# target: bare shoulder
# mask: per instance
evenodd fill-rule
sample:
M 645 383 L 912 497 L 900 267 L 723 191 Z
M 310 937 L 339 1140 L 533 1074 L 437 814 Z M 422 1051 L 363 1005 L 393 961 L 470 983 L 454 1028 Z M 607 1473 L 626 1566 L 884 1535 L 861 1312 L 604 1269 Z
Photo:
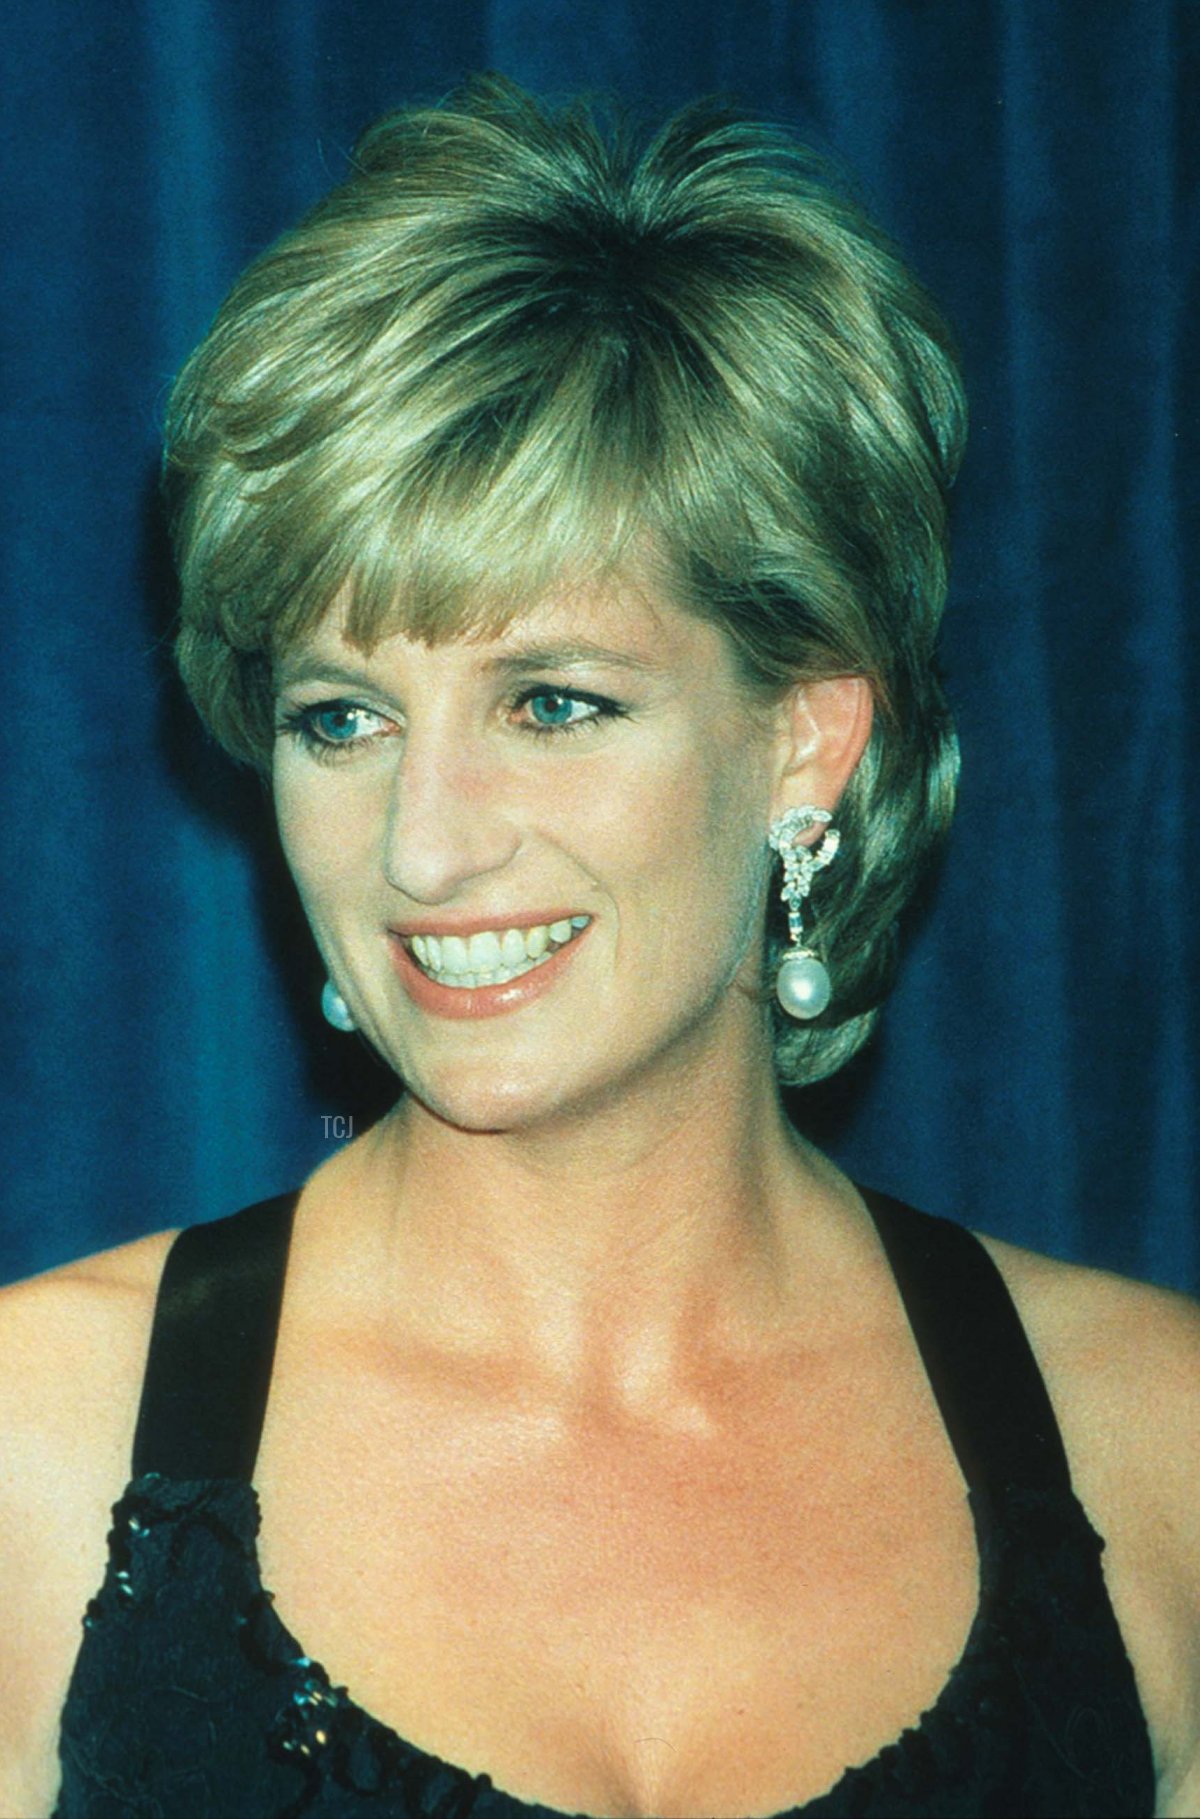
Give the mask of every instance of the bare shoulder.
M 0 1287 L 0 1344 L 35 1309 L 52 1316 L 59 1308 L 80 1311 L 87 1304 L 96 1314 L 106 1307 L 112 1313 L 122 1301 L 156 1293 L 163 1263 L 177 1228 L 155 1232 L 122 1245 L 63 1263 L 56 1267 Z
M 1110 1594 L 1139 1683 L 1160 1770 L 1160 1813 L 1194 1814 L 1200 1811 L 1200 1304 L 1188 1296 L 1095 1269 L 1071 1265 L 985 1238 L 1010 1289 L 1042 1370 L 1063 1433 L 1077 1493 L 1106 1545 L 1104 1559 Z
M 1161 1500 L 1165 1510 L 1186 1486 L 1194 1504 L 1196 1462 L 1200 1440 L 1200 1303 L 1186 1295 L 1108 1272 L 1066 1263 L 992 1239 L 984 1238 L 1012 1294 L 1044 1374 L 1073 1458 L 1085 1473 L 1109 1467 L 1118 1474 L 1150 1468 L 1153 1484 L 1138 1484 L 1139 1496 Z M 1180 1540 L 1200 1543 L 1200 1537 L 1181 1532 Z
M 0 1609 L 0 1680 L 7 1692 L 0 1704 L 0 1812 L 37 1814 L 49 1810 L 57 1787 L 57 1719 L 79 1641 L 82 1612 L 103 1578 L 110 1513 L 129 1476 L 129 1456 L 158 1280 L 174 1232 L 161 1232 L 0 1289 Z
M 1072 1404 L 1064 1413 L 1105 1419 L 1121 1411 L 1170 1454 L 1184 1437 L 1177 1422 L 1189 1420 L 1194 1438 L 1200 1416 L 1200 1303 L 1177 1291 L 1049 1257 L 985 1236 L 984 1243 L 1000 1268 L 1045 1373 Z M 1170 1463 L 1160 1456 L 1160 1469 Z
M 158 1282 L 173 1232 L 162 1232 L 65 1265 L 0 1289 L 0 1427 L 7 1441 L 6 1491 L 47 1467 L 58 1450 L 78 1462 L 118 1437 L 126 1411 L 121 1391 L 139 1383 Z

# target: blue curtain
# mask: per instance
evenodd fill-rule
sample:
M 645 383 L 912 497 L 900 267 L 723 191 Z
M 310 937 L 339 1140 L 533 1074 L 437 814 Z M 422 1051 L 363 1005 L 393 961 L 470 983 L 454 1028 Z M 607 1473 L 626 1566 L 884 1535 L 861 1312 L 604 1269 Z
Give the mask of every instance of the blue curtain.
M 319 1024 L 316 965 L 276 852 L 265 794 L 205 744 L 173 679 L 164 648 L 174 602 L 155 495 L 156 443 L 164 389 L 242 264 L 342 172 L 355 135 L 389 105 L 437 97 L 467 72 L 491 66 L 546 94 L 608 88 L 657 111 L 719 89 L 786 123 L 844 163 L 958 325 L 973 403 L 974 439 L 957 497 L 957 563 L 944 654 L 966 760 L 961 813 L 942 874 L 912 930 L 906 968 L 877 1046 L 845 1079 L 801 1096 L 796 1113 L 856 1176 L 1018 1242 L 1187 1287 L 1200 1282 L 1197 1204 L 1200 674 L 1187 574 L 1197 539 L 1197 180 L 1200 173 L 1200 6 L 1188 0 L 688 0 L 254 0 L 7 0 L 0 23 L 4 381 L 3 576 L 4 1181 L 0 1276 L 13 1277 L 161 1226 L 209 1217 L 292 1184 L 387 1102 L 387 1083 L 357 1046 Z

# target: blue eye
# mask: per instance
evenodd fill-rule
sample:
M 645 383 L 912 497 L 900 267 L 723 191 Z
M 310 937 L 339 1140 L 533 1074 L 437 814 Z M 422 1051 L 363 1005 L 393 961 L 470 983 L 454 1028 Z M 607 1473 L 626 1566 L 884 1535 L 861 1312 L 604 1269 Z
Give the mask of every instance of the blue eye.
M 386 729 L 388 722 L 377 712 L 351 701 L 332 700 L 313 704 L 286 712 L 281 717 L 278 730 L 299 740 L 303 748 L 319 758 L 330 758 L 366 744 L 373 736 Z
M 361 736 L 364 730 L 361 723 L 367 711 L 351 704 L 337 704 L 327 707 L 320 707 L 312 712 L 310 722 L 313 731 L 331 743 L 347 743 Z
M 331 699 L 280 712 L 278 734 L 296 739 L 304 750 L 319 760 L 330 761 L 375 747 L 375 741 L 401 728 L 384 714 L 352 700 Z M 538 738 L 574 734 L 626 715 L 626 709 L 604 696 L 542 685 L 525 689 L 507 708 L 520 730 Z
M 536 735 L 575 732 L 621 716 L 626 712 L 621 706 L 605 697 L 585 692 L 541 686 L 524 690 L 513 705 L 517 714 L 526 709 L 527 716 L 522 723 L 526 730 Z
M 570 724 L 579 717 L 574 710 L 588 705 L 571 696 L 555 692 L 545 692 L 531 697 L 528 704 L 535 722 L 542 726 L 561 726 Z

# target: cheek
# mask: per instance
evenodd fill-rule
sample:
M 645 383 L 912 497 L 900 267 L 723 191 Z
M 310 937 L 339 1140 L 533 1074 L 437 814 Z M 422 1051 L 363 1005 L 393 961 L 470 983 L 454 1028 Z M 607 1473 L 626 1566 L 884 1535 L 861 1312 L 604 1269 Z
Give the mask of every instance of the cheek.
M 372 843 L 369 821 L 356 794 L 335 789 L 331 778 L 321 780 L 327 787 L 312 787 L 312 779 L 300 779 L 281 763 L 276 770 L 274 782 L 275 813 L 282 849 L 298 890 L 311 919 L 324 903 L 345 895 L 364 877 L 364 865 Z
M 688 868 L 697 933 L 714 959 L 722 958 L 735 970 L 762 938 L 766 890 L 770 873 L 770 853 L 765 836 L 769 806 L 769 782 L 759 749 L 748 739 L 741 747 L 720 750 L 705 773 L 697 772 L 693 819 L 688 848 Z
M 738 967 L 753 948 L 760 947 L 764 937 L 766 895 L 770 873 L 770 852 L 764 836 L 759 837 L 760 812 L 757 801 L 749 802 L 740 790 L 732 798 L 726 792 L 715 806 L 712 841 L 702 862 L 707 870 L 704 896 L 711 937 Z
M 673 873 L 686 871 L 699 828 L 707 822 L 706 784 L 695 765 L 671 750 L 647 754 L 643 752 L 564 768 L 555 778 L 553 792 L 530 802 L 529 827 L 538 829 L 550 844 L 573 856 L 602 889 L 614 891 L 619 908 L 643 887 L 660 893 Z
M 761 840 L 757 830 L 767 812 L 768 791 L 753 749 L 711 751 L 698 740 L 687 748 L 663 753 L 652 763 L 593 773 L 556 802 L 557 841 L 613 896 L 620 927 L 636 921 L 639 946 L 646 960 L 687 942 L 708 962 L 735 947 L 742 954 L 758 926 L 769 862 L 764 823 Z

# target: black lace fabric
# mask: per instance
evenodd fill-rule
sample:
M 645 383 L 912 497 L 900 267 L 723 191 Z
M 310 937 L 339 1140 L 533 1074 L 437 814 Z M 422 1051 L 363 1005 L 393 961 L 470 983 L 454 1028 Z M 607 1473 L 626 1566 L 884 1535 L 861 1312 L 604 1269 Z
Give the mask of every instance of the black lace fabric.
M 133 1480 L 115 1510 L 105 1582 L 84 1616 L 84 1633 L 61 1723 L 61 1787 L 53 1819 L 303 1819 L 564 1819 L 552 1809 L 524 1802 L 410 1744 L 360 1708 L 290 1634 L 261 1582 L 256 1545 L 261 1513 L 252 1485 L 237 1479 L 184 1481 L 147 1473 Z M 1095 1816 L 1152 1815 L 1154 1784 L 1148 1736 L 1131 1671 L 1104 1587 L 1100 1541 L 1071 1494 L 1014 1489 L 994 1508 L 973 1496 L 981 1566 L 981 1603 L 964 1652 L 936 1704 L 871 1762 L 849 1769 L 829 1791 L 792 1810 L 788 1819 L 846 1816 Z

